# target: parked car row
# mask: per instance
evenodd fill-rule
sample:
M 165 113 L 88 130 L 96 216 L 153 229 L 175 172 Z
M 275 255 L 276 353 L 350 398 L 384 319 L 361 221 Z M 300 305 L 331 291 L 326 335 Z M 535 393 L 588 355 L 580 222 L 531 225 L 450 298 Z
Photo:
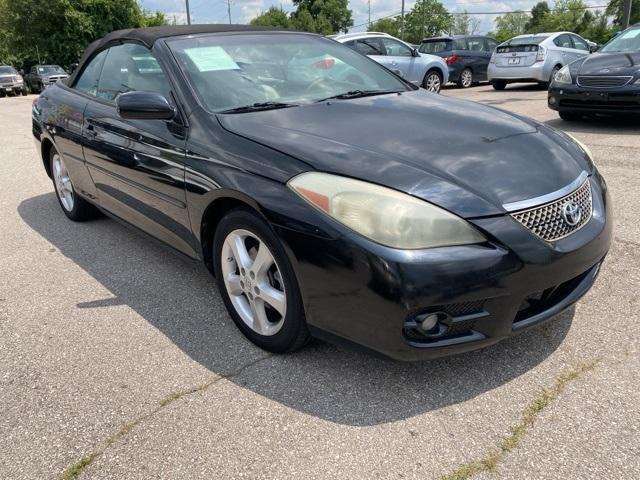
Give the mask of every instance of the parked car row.
M 0 65 L 0 97 L 4 97 L 8 94 L 20 95 L 18 94 L 27 95 L 27 89 L 22 76 L 14 67 L 7 65 Z
M 7 94 L 20 95 L 26 95 L 30 91 L 34 93 L 38 93 L 55 83 L 69 77 L 66 71 L 61 67 L 57 65 L 36 65 L 31 68 L 28 74 L 24 75 L 22 70 L 18 71 L 13 66 L 7 65 L 0 65 L 0 96 L 6 96 Z

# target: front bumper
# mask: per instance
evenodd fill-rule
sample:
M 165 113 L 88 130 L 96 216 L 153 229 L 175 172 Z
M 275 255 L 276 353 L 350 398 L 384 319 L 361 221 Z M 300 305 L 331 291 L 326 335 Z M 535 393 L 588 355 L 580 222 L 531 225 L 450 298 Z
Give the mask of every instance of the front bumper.
M 345 231 L 340 239 L 325 238 L 310 230 L 305 233 L 291 228 L 276 228 L 292 253 L 307 315 L 307 321 L 313 334 L 330 340 L 343 339 L 398 360 L 422 360 L 473 350 L 490 345 L 549 319 L 568 308 L 587 292 L 594 281 L 611 242 L 610 204 L 604 183 L 596 173 L 590 180 L 593 196 L 593 217 L 581 230 L 553 244 L 545 243 L 508 215 L 471 220 L 491 240 L 484 244 L 439 248 L 416 251 L 401 251 L 382 246 Z M 421 312 L 445 311 L 450 313 L 450 331 L 443 337 L 428 341 L 413 334 L 410 320 Z
M 8 84 L 0 84 L 0 92 L 3 93 L 21 93 L 25 88 L 24 83 L 10 83 Z
M 548 105 L 551 109 L 560 111 L 611 114 L 640 114 L 640 85 L 633 85 L 616 89 L 600 89 L 586 88 L 575 85 L 558 85 L 552 82 L 548 95 Z
M 545 67 L 545 62 L 537 62 L 530 66 L 516 66 L 504 67 L 495 65 L 490 63 L 487 70 L 487 77 L 489 81 L 496 80 L 510 82 L 545 82 L 549 80 L 551 74 L 551 70 Z

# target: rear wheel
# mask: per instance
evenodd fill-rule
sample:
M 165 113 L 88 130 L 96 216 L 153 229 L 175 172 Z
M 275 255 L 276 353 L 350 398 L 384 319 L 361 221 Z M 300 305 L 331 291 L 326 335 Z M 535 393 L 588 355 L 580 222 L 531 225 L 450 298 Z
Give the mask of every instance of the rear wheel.
M 473 74 L 470 68 L 465 68 L 461 73 L 459 78 L 457 82 L 457 86 L 461 88 L 468 88 L 472 86 L 473 82 Z
M 562 120 L 569 121 L 574 121 L 578 120 L 582 117 L 581 114 L 574 112 L 565 111 L 561 111 L 560 113 L 559 111 L 559 115 Z
M 52 148 L 50 154 L 50 165 L 55 191 L 60 205 L 63 211 L 68 218 L 74 221 L 85 221 L 99 216 L 99 212 L 97 208 L 76 194 L 65 163 L 62 157 Z
M 441 89 L 442 85 L 442 76 L 439 72 L 435 70 L 430 70 L 425 76 L 423 82 L 423 88 L 433 93 L 439 93 Z
M 294 351 L 308 342 L 309 336 L 299 289 L 293 270 L 281 242 L 266 222 L 249 209 L 239 208 L 231 211 L 221 220 L 214 235 L 213 254 L 216 280 L 225 305 L 235 324 L 248 339 L 263 349 L 278 353 Z
M 491 82 L 494 89 L 500 91 L 505 89 L 507 84 L 503 81 L 493 81 Z

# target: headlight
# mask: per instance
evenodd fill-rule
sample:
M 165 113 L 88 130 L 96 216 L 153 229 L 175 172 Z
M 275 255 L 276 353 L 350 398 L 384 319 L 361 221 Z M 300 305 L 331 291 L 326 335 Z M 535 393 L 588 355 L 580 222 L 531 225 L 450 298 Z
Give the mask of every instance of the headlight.
M 434 205 L 388 188 L 349 178 L 318 172 L 309 172 L 298 175 L 287 183 L 290 188 L 317 209 L 360 234 L 376 242 L 390 247 L 402 249 L 419 249 L 441 246 L 480 243 L 486 241 L 485 237 L 464 220 Z
M 23 77 L 20 75 L 18 75 L 16 76 L 16 80 L 18 83 L 22 83 L 23 81 Z
M 569 66 L 567 65 L 563 67 L 555 74 L 554 79 L 555 83 L 560 84 L 573 84 Z
M 583 151 L 588 157 L 592 162 L 593 160 L 593 156 L 591 150 L 583 143 L 572 135 L 569 134 L 565 132 Z

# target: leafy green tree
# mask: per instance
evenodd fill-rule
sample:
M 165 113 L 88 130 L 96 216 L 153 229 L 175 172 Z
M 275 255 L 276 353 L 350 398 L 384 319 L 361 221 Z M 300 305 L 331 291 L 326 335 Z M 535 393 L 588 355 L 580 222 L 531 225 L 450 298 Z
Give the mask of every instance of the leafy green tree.
M 619 28 L 622 24 L 624 9 L 624 0 L 610 0 L 606 10 L 606 14 L 613 17 L 613 24 Z M 640 22 L 640 0 L 633 0 L 632 3 L 630 22 L 631 25 Z
M 352 12 L 348 7 L 348 0 L 293 0 L 293 4 L 297 7 L 296 11 L 291 14 L 292 19 L 308 26 L 308 19 L 296 20 L 301 16 L 307 17 L 307 13 L 313 18 L 315 31 L 318 33 L 329 33 L 345 32 L 353 25 Z
M 5 62 L 10 61 L 17 66 L 28 67 L 39 62 L 68 65 L 77 61 L 88 44 L 114 30 L 163 24 L 167 23 L 163 14 L 144 11 L 135 0 L 49 0 L 45 2 L 40 0 L 0 0 L 0 56 L 0 61 Z
M 425 38 L 434 36 L 451 31 L 453 20 L 452 16 L 438 0 L 418 0 L 414 5 L 411 11 L 405 15 L 405 25 L 404 40 L 410 43 L 418 44 Z
M 288 14 L 278 7 L 273 6 L 250 21 L 250 24 L 262 26 L 272 26 L 286 29 L 291 28 L 291 22 Z
M 507 40 L 515 36 L 525 33 L 526 25 L 530 18 L 528 14 L 520 12 L 514 12 L 502 15 L 495 18 L 496 31 L 492 33 L 493 37 L 502 42 Z
M 531 12 L 531 16 L 527 22 L 525 26 L 525 31 L 528 33 L 537 33 L 542 32 L 543 27 L 542 26 L 546 16 L 550 13 L 550 9 L 548 3 L 545 1 L 540 1 L 532 8 Z
M 453 20 L 451 29 L 450 33 L 454 35 L 473 35 L 477 34 L 480 24 L 480 19 L 469 14 L 466 9 L 461 13 L 452 14 Z
M 593 16 L 593 18 L 590 23 L 582 28 L 578 33 L 585 38 L 599 44 L 604 44 L 610 39 L 613 33 L 613 27 L 609 24 L 606 12 L 596 12 Z
M 367 30 L 373 32 L 378 32 L 387 33 L 395 37 L 400 37 L 400 17 L 393 17 L 391 18 L 383 18 L 373 22 L 372 21 Z

